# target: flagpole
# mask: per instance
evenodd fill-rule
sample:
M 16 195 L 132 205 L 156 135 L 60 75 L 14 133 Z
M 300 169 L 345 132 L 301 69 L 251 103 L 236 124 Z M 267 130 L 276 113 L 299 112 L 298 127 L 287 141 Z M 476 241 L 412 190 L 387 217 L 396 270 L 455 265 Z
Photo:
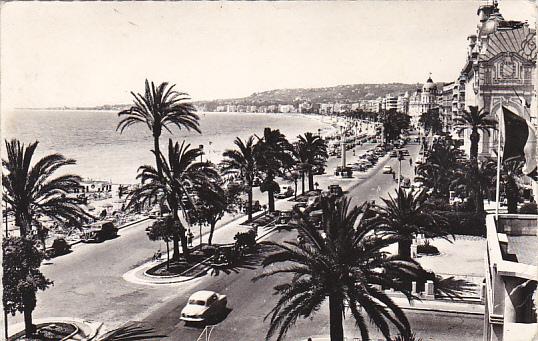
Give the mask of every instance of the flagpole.
M 497 164 L 496 185 L 496 200 L 495 215 L 496 219 L 498 219 L 500 200 L 500 182 L 501 152 L 501 130 L 500 128 L 498 132 L 497 143 Z

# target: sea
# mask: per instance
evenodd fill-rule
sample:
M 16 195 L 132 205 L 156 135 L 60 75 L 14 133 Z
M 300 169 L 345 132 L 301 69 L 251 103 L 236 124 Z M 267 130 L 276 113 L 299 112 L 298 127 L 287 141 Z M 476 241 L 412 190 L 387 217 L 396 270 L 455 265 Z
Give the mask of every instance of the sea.
M 66 157 L 76 159 L 76 164 L 57 171 L 58 175 L 67 173 L 78 175 L 86 179 L 108 180 L 116 184 L 135 184 L 138 167 L 145 164 L 154 165 L 154 156 L 150 151 L 153 147 L 153 139 L 147 126 L 140 124 L 129 127 L 121 135 L 116 129 L 119 119 L 116 111 L 66 110 L 25 110 L 20 109 L 2 114 L 2 139 L 16 138 L 26 144 L 39 140 L 34 162 L 40 157 L 52 153 L 60 153 Z M 244 139 L 254 134 L 261 136 L 265 127 L 280 130 L 292 142 L 300 134 L 307 132 L 318 133 L 318 129 L 322 129 L 322 135 L 332 130 L 330 119 L 319 115 L 259 113 L 227 113 L 199 113 L 202 134 L 172 127 L 172 135 L 164 131 L 161 137 L 161 150 L 166 151 L 169 138 L 174 141 L 185 142 L 196 148 L 203 144 L 204 155 L 202 159 L 218 163 L 222 158 L 222 153 L 226 150 L 234 147 L 233 142 L 236 137 Z M 5 158 L 5 146 L 2 144 L 2 157 Z

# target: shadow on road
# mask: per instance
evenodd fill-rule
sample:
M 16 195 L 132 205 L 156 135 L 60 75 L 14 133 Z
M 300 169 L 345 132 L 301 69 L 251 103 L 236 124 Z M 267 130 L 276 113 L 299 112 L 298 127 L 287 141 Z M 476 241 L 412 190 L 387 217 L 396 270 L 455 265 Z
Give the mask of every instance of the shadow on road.
M 257 268 L 261 266 L 263 260 L 267 254 L 277 251 L 276 247 L 269 245 L 264 245 L 258 244 L 258 245 L 255 251 L 251 253 L 245 255 L 239 259 L 233 264 L 228 264 L 224 266 L 220 265 L 210 265 L 209 273 L 213 276 L 217 276 L 223 273 L 227 275 L 234 273 L 238 273 L 242 270 L 252 270 Z
M 99 341 L 117 341 L 146 340 L 160 340 L 168 335 L 158 334 L 150 327 L 141 322 L 129 322 L 124 325 L 114 330 L 107 333 L 100 338 L 99 337 Z
M 214 325 L 216 325 L 222 322 L 226 319 L 233 309 L 226 307 L 225 311 L 224 311 L 220 314 L 219 315 L 207 320 L 200 322 L 185 322 L 185 326 L 186 326 L 202 330 L 203 329 L 207 326 Z

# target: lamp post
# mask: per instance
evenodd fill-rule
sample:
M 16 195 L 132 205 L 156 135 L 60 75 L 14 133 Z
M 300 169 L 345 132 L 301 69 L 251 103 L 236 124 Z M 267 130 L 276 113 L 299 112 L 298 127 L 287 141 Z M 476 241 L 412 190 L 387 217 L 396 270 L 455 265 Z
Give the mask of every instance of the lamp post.
M 398 159 L 399 163 L 398 176 L 398 193 L 400 192 L 401 184 L 401 161 L 405 159 L 403 155 L 401 150 L 398 150 Z
M 8 332 L 8 313 L 4 307 L 4 324 L 5 336 L 5 340 L 7 340 L 9 335 Z M 9 237 L 8 228 L 8 212 L 6 208 L 5 211 L 5 237 L 6 239 Z
M 321 139 L 321 128 L 318 128 L 318 135 Z
M 341 157 L 342 161 L 341 165 L 342 167 L 346 167 L 346 152 L 345 143 L 344 128 L 345 127 L 341 126 Z
M 200 160 L 201 164 L 203 161 L 202 156 L 203 158 L 204 150 L 203 152 L 204 146 L 205 145 L 201 144 L 199 145 L 200 155 Z

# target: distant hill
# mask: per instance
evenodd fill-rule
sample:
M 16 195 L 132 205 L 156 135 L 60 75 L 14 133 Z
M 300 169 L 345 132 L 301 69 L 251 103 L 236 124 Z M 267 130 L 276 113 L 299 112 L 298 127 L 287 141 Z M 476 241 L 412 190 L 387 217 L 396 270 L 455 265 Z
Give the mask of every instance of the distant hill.
M 313 88 L 279 89 L 254 93 L 246 98 L 222 99 L 207 101 L 199 101 L 194 103 L 197 105 L 204 105 L 209 109 L 214 106 L 226 104 L 253 105 L 290 104 L 307 101 L 314 103 L 327 103 L 331 102 L 348 103 L 353 103 L 362 100 L 375 99 L 389 94 L 396 95 L 402 94 L 409 90 L 410 94 L 418 88 L 422 87 L 422 84 L 388 83 L 390 84 L 364 84 L 340 85 L 331 87 Z

